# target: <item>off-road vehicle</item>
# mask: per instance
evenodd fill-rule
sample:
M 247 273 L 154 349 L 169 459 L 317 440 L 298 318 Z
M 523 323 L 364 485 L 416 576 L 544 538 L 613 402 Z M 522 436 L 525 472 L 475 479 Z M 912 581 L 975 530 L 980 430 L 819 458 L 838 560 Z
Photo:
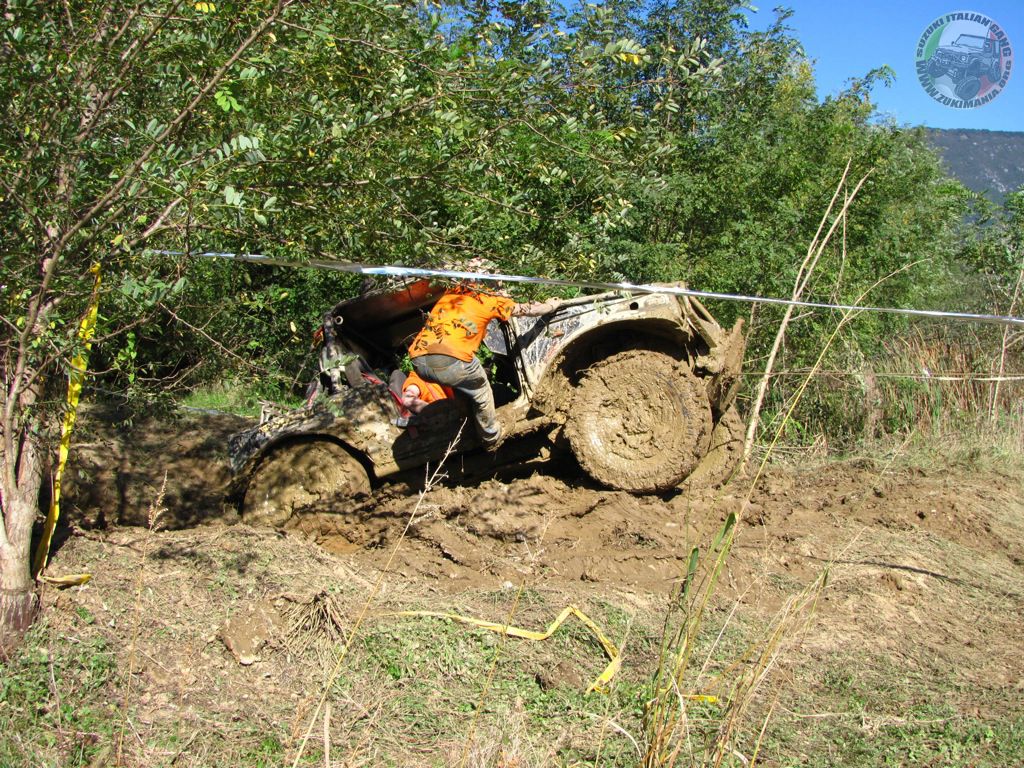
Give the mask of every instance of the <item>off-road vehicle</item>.
M 414 417 L 402 413 L 400 364 L 410 340 L 446 287 L 420 279 L 339 303 L 324 315 L 319 370 L 304 407 L 266 418 L 257 426 L 230 438 L 229 451 L 235 478 L 233 487 L 246 521 L 281 526 L 303 509 L 345 506 L 345 499 L 368 495 L 374 486 L 400 478 L 423 480 L 426 464 L 434 466 L 450 451 L 444 471 L 453 478 L 495 471 L 495 467 L 570 451 L 588 475 L 606 486 L 638 493 L 663 491 L 695 477 L 711 482 L 733 467 L 741 426 L 734 406 L 744 348 L 741 320 L 727 333 L 696 298 L 672 293 L 607 293 L 563 301 L 555 313 L 540 317 L 514 317 L 509 324 L 492 321 L 485 340 L 496 403 L 505 438 L 497 452 L 484 451 L 475 433 L 469 404 L 459 396 L 432 403 Z
M 966 101 L 974 98 L 980 92 L 982 76 L 987 76 L 990 83 L 997 83 L 1002 75 L 1001 53 L 997 41 L 986 37 L 975 35 L 961 34 L 951 45 L 938 47 L 929 59 L 927 72 L 933 79 L 946 75 L 952 80 L 954 91 L 958 98 Z

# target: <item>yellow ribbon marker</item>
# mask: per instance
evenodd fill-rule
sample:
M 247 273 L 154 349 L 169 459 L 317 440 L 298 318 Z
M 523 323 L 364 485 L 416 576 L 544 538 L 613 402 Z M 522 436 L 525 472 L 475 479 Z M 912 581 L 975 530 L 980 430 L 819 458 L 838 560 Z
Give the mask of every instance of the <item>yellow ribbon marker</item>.
M 693 694 L 685 694 L 684 696 L 687 700 L 696 701 L 700 703 L 705 703 L 714 704 L 718 703 L 718 697 L 713 695 Z
M 622 661 L 619 650 L 613 642 L 609 639 L 595 622 L 574 605 L 570 605 L 563 609 L 550 625 L 543 632 L 533 631 L 484 620 L 450 613 L 427 611 L 404 611 L 386 615 L 409 617 L 427 617 L 442 618 L 518 638 L 535 641 L 547 640 L 564 622 L 570 615 L 574 616 L 589 629 L 603 647 L 605 653 L 609 659 L 609 663 L 587 689 L 587 693 L 593 692 L 608 693 L 608 684 L 621 667 Z
M 67 408 L 64 418 L 59 449 L 57 469 L 55 473 L 51 505 L 45 524 L 43 534 L 38 546 L 35 560 L 34 575 L 37 576 L 45 569 L 52 537 L 59 515 L 59 505 L 62 475 L 66 465 L 69 453 L 71 436 L 77 417 L 77 411 L 98 313 L 99 291 L 101 280 L 99 263 L 94 263 L 89 270 L 94 276 L 94 285 L 89 305 L 79 327 L 78 338 L 82 344 L 82 348 L 71 361 L 67 399 Z
M 80 573 L 78 574 L 71 574 L 63 576 L 52 576 L 45 574 L 39 575 L 39 580 L 51 585 L 62 589 L 74 586 L 79 586 L 84 584 L 91 580 L 92 576 L 88 573 Z

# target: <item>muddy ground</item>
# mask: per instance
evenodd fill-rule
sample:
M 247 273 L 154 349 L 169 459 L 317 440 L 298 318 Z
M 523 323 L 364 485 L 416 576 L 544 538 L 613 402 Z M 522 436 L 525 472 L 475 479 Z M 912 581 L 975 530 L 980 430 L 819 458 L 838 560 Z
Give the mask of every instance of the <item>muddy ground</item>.
M 226 484 L 225 437 L 242 425 L 235 417 L 193 414 L 172 424 L 149 422 L 121 431 L 92 418 L 82 428 L 69 478 L 66 529 L 51 564 L 51 573 L 92 572 L 90 585 L 45 594 L 47 632 L 60 637 L 103 634 L 137 681 L 129 695 L 139 736 L 133 753 L 140 764 L 204 765 L 216 747 L 192 733 L 205 728 L 257 744 L 257 732 L 280 730 L 281 763 L 292 755 L 318 692 L 309 680 L 322 680 L 332 642 L 343 642 L 372 594 L 369 615 L 412 607 L 476 613 L 500 621 L 523 586 L 535 597 L 515 605 L 517 622 L 542 627 L 563 604 L 576 603 L 605 621 L 627 615 L 632 631 L 657 635 L 659 616 L 682 573 L 692 545 L 706 545 L 730 512 L 743 512 L 735 544 L 714 600 L 719 617 L 735 614 L 744 627 L 769 627 L 781 609 L 829 568 L 829 580 L 800 639 L 773 665 L 774 741 L 759 765 L 827 765 L 845 755 L 834 734 L 878 734 L 933 702 L 949 721 L 1008 722 L 1024 712 L 1024 497 L 1020 471 L 1006 465 L 907 462 L 901 459 L 804 460 L 772 465 L 749 494 L 750 482 L 640 497 L 599 488 L 569 462 L 513 468 L 472 487 L 434 486 L 426 496 L 407 486 L 381 488 L 356 509 L 332 510 L 297 522 L 285 533 L 249 528 L 222 496 Z M 377 694 L 354 687 L 336 704 L 337 764 L 447 765 L 463 735 L 409 739 L 372 704 Z M 520 750 L 519 762 L 479 757 L 473 765 L 586 764 L 586 728 L 565 726 L 574 734 Z M 225 623 L 242 616 L 257 637 L 245 667 L 225 644 Z M 861 711 L 807 711 L 822 695 L 863 690 Z M 508 743 L 509 703 L 487 727 L 503 745 Z M 305 614 L 307 634 L 296 640 L 296 607 L 317 604 L 319 612 Z M 984 745 L 968 763 L 898 760 L 899 765 L 986 764 Z M 569 683 L 579 683 L 570 658 L 550 660 Z M 146 729 L 178 735 L 171 746 L 145 738 Z M 162 485 L 162 503 L 153 531 L 146 529 Z M 892 707 L 870 696 L 891 684 Z M 632 670 L 627 645 L 622 678 L 641 674 Z M 638 642 L 637 669 L 651 662 Z M 239 711 L 259 727 L 240 728 Z M 259 618 L 266 606 L 276 606 L 277 616 Z M 546 716 L 544 728 L 558 730 L 558 720 Z M 822 731 L 817 717 L 836 719 Z

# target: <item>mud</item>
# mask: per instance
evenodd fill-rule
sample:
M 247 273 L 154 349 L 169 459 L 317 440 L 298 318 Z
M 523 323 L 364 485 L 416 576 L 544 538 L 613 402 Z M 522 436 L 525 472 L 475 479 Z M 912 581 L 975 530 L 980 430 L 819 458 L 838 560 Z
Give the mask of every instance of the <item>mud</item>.
M 661 494 L 636 495 L 599 488 L 571 459 L 503 469 L 494 478 L 469 486 L 437 484 L 426 493 L 403 484 L 380 487 L 371 495 L 292 519 L 284 529 L 370 567 L 381 567 L 400 538 L 403 542 L 392 567 L 400 574 L 434 580 L 444 590 L 499 586 L 539 567 L 549 582 L 607 584 L 660 593 L 670 588 L 692 546 L 712 536 L 731 511 L 743 517 L 732 576 L 739 583 L 757 570 L 742 554 L 746 548 L 768 556 L 788 579 L 806 582 L 830 562 L 855 564 L 889 574 L 884 584 L 908 586 L 918 576 L 948 578 L 914 556 L 898 561 L 883 551 L 866 552 L 858 544 L 866 539 L 890 537 L 948 541 L 972 551 L 1003 554 L 1013 567 L 1024 567 L 1020 520 L 1009 512 L 1019 509 L 1017 477 L 965 471 L 884 468 L 867 461 L 771 469 L 748 496 L 749 481 L 737 481 L 725 487 L 685 487 Z M 172 423 L 144 421 L 122 430 L 95 418 L 89 419 L 74 450 L 65 506 L 73 526 L 145 525 L 163 487 L 161 527 L 174 529 L 239 523 L 238 509 L 223 498 L 229 479 L 224 448 L 227 436 L 245 422 L 233 417 L 192 414 Z

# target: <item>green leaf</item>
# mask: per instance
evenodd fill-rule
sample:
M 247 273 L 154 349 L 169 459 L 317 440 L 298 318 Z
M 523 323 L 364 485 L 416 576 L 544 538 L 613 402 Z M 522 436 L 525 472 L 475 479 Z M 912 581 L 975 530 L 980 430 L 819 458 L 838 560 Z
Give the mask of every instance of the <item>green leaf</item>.
M 735 513 L 730 512 L 723 525 L 714 538 L 711 549 L 717 552 L 735 525 L 737 520 Z
M 691 551 L 688 561 L 687 570 L 682 590 L 682 596 L 687 596 L 692 585 L 697 569 L 699 558 L 699 549 L 695 546 Z
M 243 200 L 243 195 L 237 191 L 231 184 L 224 187 L 223 193 L 226 205 L 240 206 Z

